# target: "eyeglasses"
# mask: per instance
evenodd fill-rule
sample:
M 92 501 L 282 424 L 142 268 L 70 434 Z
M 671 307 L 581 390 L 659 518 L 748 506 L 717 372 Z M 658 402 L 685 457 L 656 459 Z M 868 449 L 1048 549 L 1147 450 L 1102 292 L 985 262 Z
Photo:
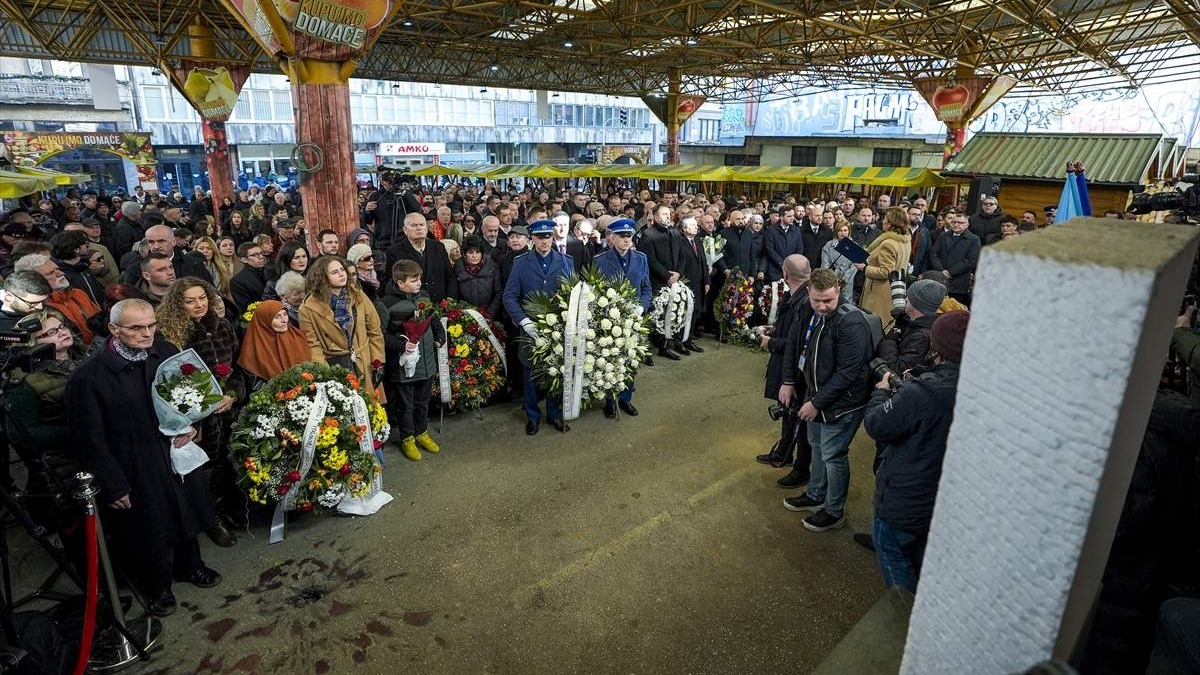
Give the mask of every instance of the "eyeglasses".
M 374 259 L 373 255 L 366 255 L 359 258 L 358 258 L 357 262 L 369 261 L 373 261 Z
M 9 293 L 24 303 L 31 308 L 40 308 L 44 307 L 45 300 L 44 298 L 40 300 L 32 301 L 14 292 Z
M 138 333 L 144 333 L 153 332 L 157 326 L 157 322 L 153 322 L 145 325 L 129 325 L 115 324 L 120 328 Z
M 265 254 L 260 251 L 261 252 L 256 252 L 247 254 L 246 257 L 249 258 L 264 258 Z
M 59 325 L 47 329 L 42 333 L 40 337 L 53 338 L 58 336 L 68 329 L 63 326 Z

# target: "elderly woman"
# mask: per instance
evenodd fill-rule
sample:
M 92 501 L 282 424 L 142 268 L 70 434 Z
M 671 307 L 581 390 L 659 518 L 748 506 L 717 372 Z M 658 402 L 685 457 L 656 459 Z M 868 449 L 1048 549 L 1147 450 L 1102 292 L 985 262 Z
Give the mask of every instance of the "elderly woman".
M 210 493 L 218 515 L 208 529 L 209 536 L 217 546 L 230 547 L 238 541 L 228 526 L 239 521 L 240 493 L 236 488 L 232 467 L 228 460 L 225 434 L 233 406 L 245 393 L 242 377 L 232 366 L 237 357 L 238 347 L 234 330 L 230 323 L 220 316 L 218 308 L 223 302 L 216 288 L 206 281 L 191 276 L 172 282 L 155 314 L 160 335 L 181 350 L 194 349 L 214 376 L 223 368 L 231 371 L 222 384 L 223 398 L 212 414 L 197 425 L 199 432 L 196 443 L 210 456 L 207 466 L 211 471 Z
M 300 327 L 306 338 L 311 360 L 343 367 L 357 374 L 366 390 L 377 394 L 376 369 L 381 368 L 385 357 L 383 335 L 378 314 L 374 306 L 362 291 L 354 272 L 343 258 L 332 256 L 322 256 L 314 261 L 306 279 L 307 295 L 300 307 Z
M 288 311 L 280 301 L 266 300 L 257 306 L 247 327 L 239 355 L 238 364 L 247 375 L 250 390 L 256 390 L 272 378 L 295 365 L 309 361 L 309 351 L 304 335 L 289 320 Z
M 460 299 L 471 304 L 484 311 L 493 318 L 498 316 L 502 301 L 502 286 L 500 269 L 489 256 L 483 255 L 483 243 L 478 239 L 473 237 L 465 240 L 463 246 L 464 253 L 455 265 L 455 272 L 458 283 L 458 294 Z
M 890 276 L 893 272 L 907 273 L 911 251 L 908 214 L 904 208 L 891 207 L 884 214 L 882 232 L 868 247 L 868 260 L 864 263 L 856 263 L 854 267 L 864 271 L 866 277 L 860 302 L 862 308 L 879 316 L 886 328 L 893 323 L 891 311 Z
M 369 245 L 357 244 L 349 248 L 346 259 L 355 269 L 358 281 L 364 293 L 373 301 L 381 297 L 381 282 L 376 272 L 373 252 Z
M 299 327 L 299 309 L 304 299 L 305 293 L 305 278 L 298 273 L 289 271 L 284 273 L 274 284 L 274 290 L 288 314 L 289 320 L 293 326 Z

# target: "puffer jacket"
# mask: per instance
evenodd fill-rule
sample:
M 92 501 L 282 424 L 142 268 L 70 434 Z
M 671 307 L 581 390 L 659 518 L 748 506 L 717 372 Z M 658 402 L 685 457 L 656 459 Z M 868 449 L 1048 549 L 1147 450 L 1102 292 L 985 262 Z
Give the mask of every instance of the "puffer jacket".
M 471 275 L 466 269 L 465 260 L 461 259 L 455 264 L 455 274 L 457 279 L 459 298 L 464 301 L 486 311 L 491 317 L 496 318 L 501 308 L 503 288 L 500 277 L 501 273 L 499 268 L 491 259 L 484 257 L 483 266 L 477 275 Z
M 385 349 L 387 357 L 386 381 L 390 383 L 417 382 L 437 377 L 437 344 L 446 340 L 440 321 L 434 319 L 421 337 L 419 348 L 420 355 L 412 375 L 407 375 L 403 366 L 399 364 L 399 359 L 405 352 L 405 347 L 408 341 L 405 335 L 404 323 L 411 320 L 418 308 L 419 303 L 433 304 L 431 298 L 423 292 L 417 295 L 397 292 L 384 296 L 382 303 L 388 308 L 388 323 L 384 332 Z

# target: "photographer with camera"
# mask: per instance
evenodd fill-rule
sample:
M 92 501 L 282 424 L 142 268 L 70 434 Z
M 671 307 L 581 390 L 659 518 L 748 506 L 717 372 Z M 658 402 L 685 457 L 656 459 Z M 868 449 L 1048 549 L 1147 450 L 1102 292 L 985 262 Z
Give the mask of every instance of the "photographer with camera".
M 33 312 L 41 311 L 52 292 L 50 285 L 41 274 L 31 269 L 12 273 L 5 281 L 3 288 L 3 299 L 0 305 L 0 331 L 12 331 L 20 319 Z
M 929 354 L 932 325 L 938 317 L 938 309 L 946 296 L 947 290 L 945 285 L 933 280 L 918 280 L 908 290 L 903 315 L 897 317 L 893 332 L 880 343 L 877 350 L 878 356 L 891 370 L 901 374 L 925 362 Z
M 363 215 L 363 225 L 373 232 L 375 240 L 374 245 L 376 250 L 385 251 L 404 238 L 403 229 L 406 215 L 414 213 L 423 214 L 422 206 L 416 196 L 412 194 L 408 179 L 393 171 L 388 171 L 380 175 L 380 189 L 368 196 Z
M 771 354 L 767 365 L 765 397 L 777 400 L 784 376 L 785 351 L 788 341 L 794 337 L 795 326 L 807 323 L 812 312 L 807 290 L 811 269 L 806 256 L 795 254 L 784 259 L 782 269 L 787 290 L 775 325 L 764 327 L 760 340 L 761 346 Z M 798 488 L 807 483 L 810 477 L 811 449 L 807 436 L 807 424 L 798 417 L 798 403 L 803 402 L 805 390 L 801 388 L 794 397 L 792 407 L 778 403 L 768 408 L 771 419 L 782 421 L 782 435 L 768 454 L 756 455 L 756 461 L 777 468 L 793 465 L 789 474 L 777 480 L 777 485 L 786 489 Z M 800 379 L 797 384 L 802 386 L 804 380 Z
M 897 586 L 915 594 L 931 521 L 949 430 L 952 422 L 962 350 L 970 316 L 969 312 L 959 311 L 942 315 L 932 325 L 930 336 L 933 351 L 931 368 L 898 388 L 886 372 L 875 388 L 867 407 L 864 426 L 869 435 L 884 447 L 877 473 L 874 497 L 875 512 L 873 536 L 877 561 L 887 587 Z

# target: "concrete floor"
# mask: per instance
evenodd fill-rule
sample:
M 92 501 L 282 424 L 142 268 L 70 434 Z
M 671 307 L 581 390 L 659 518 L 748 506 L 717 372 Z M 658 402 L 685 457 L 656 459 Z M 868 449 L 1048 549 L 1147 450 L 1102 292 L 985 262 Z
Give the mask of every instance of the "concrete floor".
M 706 353 L 644 369 L 635 401 L 642 415 L 610 422 L 597 410 L 587 411 L 565 436 L 544 425 L 541 435 L 527 440 L 519 408 L 507 404 L 445 420 L 441 454 L 412 464 L 390 447 L 383 483 L 396 501 L 367 519 L 309 516 L 289 526 L 286 542 L 269 547 L 261 527 L 228 550 L 204 541 L 206 561 L 226 577 L 215 590 L 176 585 L 181 610 L 165 620 L 165 637 L 152 662 L 130 670 L 136 673 L 485 673 L 805 673 L 813 669 L 883 591 L 871 554 L 852 543 L 851 532 L 865 531 L 871 513 L 870 442 L 861 432 L 851 452 L 854 469 L 849 506 L 850 528 L 816 535 L 801 528 L 800 515 L 783 510 L 775 480 L 782 472 L 755 463 L 752 456 L 769 448 L 779 428 L 767 419 L 762 391 L 765 355 L 705 340 Z

